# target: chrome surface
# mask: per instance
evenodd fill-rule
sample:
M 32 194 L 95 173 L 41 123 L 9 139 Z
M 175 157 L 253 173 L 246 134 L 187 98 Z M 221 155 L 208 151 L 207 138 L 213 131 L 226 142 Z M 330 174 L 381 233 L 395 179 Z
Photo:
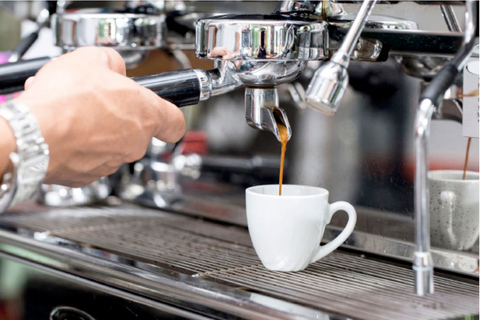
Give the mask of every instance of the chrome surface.
M 40 189 L 37 198 L 40 202 L 50 206 L 69 206 L 88 205 L 104 201 L 110 194 L 111 190 L 108 177 L 102 177 L 94 182 L 79 188 L 75 188 L 58 185 L 53 185 L 43 184 Z
M 343 97 L 348 83 L 348 76 L 347 69 L 351 55 L 364 28 L 366 22 L 377 0 L 364 0 L 343 41 L 339 49 L 332 57 L 329 62 L 322 65 L 315 73 L 306 92 L 305 100 L 308 106 L 327 115 L 332 115 L 337 111 L 339 104 Z
M 39 239 L 46 235 L 43 240 L 36 240 L 0 230 L 0 252 L 64 272 L 79 276 L 84 279 L 92 280 L 109 286 L 110 291 L 116 288 L 142 296 L 196 312 L 222 318 L 238 317 L 246 319 L 347 319 L 340 316 L 333 316 L 325 312 L 273 297 L 248 292 L 245 288 L 225 285 L 212 280 L 195 277 L 189 269 L 178 269 L 171 265 L 162 265 L 163 258 L 155 263 L 133 260 L 121 254 L 109 252 L 97 247 L 91 247 L 85 243 L 76 244 L 38 232 L 34 238 Z M 190 219 L 185 220 L 181 217 L 157 211 L 146 212 L 146 216 L 142 213 L 145 209 L 137 208 L 132 211 L 117 212 L 111 211 L 103 217 L 90 210 L 85 210 L 74 218 L 66 211 L 60 214 L 65 218 L 80 221 L 84 218 L 104 230 L 115 219 L 151 223 L 165 214 L 174 218 L 173 225 L 168 226 L 170 236 L 158 239 L 159 232 L 152 230 L 153 243 L 145 243 L 147 251 L 141 249 L 137 252 L 142 255 L 151 250 L 161 253 L 159 249 L 163 242 L 167 246 L 161 249 L 177 252 L 176 248 L 182 243 L 193 250 L 177 256 L 178 261 L 184 261 L 187 268 L 195 267 L 195 262 L 202 262 L 202 255 L 210 259 L 210 270 L 219 269 L 218 261 L 229 257 L 230 248 L 235 248 L 253 251 L 253 249 L 233 242 L 218 240 L 237 234 L 230 229 L 220 225 L 211 229 L 206 221 L 206 228 L 201 222 L 192 224 Z M 202 241 L 197 245 L 190 240 L 192 236 Z M 114 242 L 121 240 L 123 247 L 130 247 L 122 239 L 116 238 Z M 199 248 L 204 248 L 204 251 L 188 257 Z M 181 231 L 182 226 L 195 229 L 191 231 Z M 76 226 L 70 222 L 71 230 Z M 84 220 L 81 225 L 89 226 Z M 180 239 L 187 235 L 185 241 Z M 127 231 L 127 235 L 134 235 Z M 180 240 L 180 243 L 171 241 Z M 174 220 L 178 217 L 182 220 Z
M 313 60 L 324 59 L 328 57 L 327 42 L 328 37 L 327 30 L 327 23 L 323 21 L 318 22 L 314 20 L 293 20 L 281 15 L 226 15 L 197 21 L 196 28 L 196 54 L 199 58 L 244 61 L 260 59 L 265 60 Z
M 245 90 L 245 117 L 247 124 L 254 128 L 269 131 L 274 134 L 278 141 L 281 141 L 280 132 L 279 133 L 278 123 L 282 124 L 287 128 L 288 136 L 288 140 L 291 138 L 292 130 L 285 111 L 279 107 L 279 103 L 278 92 L 276 88 L 253 88 L 247 87 Z
M 292 0 L 282 0 L 284 1 L 279 1 L 275 10 L 275 13 L 311 13 L 323 18 L 328 17 L 326 16 L 345 14 L 345 12 L 342 5 L 334 1 L 330 1 Z
M 416 296 L 411 289 L 414 280 L 408 266 L 390 263 L 376 258 L 338 250 L 301 272 L 272 272 L 264 268 L 257 257 L 245 228 L 211 222 L 178 214 L 130 206 L 58 209 L 27 205 L 0 217 L 0 226 L 12 231 L 0 230 L 0 252 L 108 285 L 191 310 L 210 310 L 250 319 L 386 319 L 444 319 L 478 315 L 478 281 L 449 278 L 444 275 L 436 275 L 437 294 L 426 297 Z M 330 316 L 328 312 L 340 313 L 344 316 Z
M 50 320 L 59 320 L 67 318 L 69 318 L 87 320 L 95 320 L 93 317 L 86 313 L 78 309 L 71 307 L 57 307 L 51 312 L 50 316 Z
M 435 102 L 428 99 L 424 99 L 420 102 L 415 119 L 415 175 L 414 204 L 416 240 L 417 249 L 416 249 L 413 269 L 414 268 L 416 276 L 415 287 L 416 293 L 420 296 L 434 293 L 433 272 L 433 263 L 430 251 L 429 190 L 427 174 L 429 169 L 428 156 L 428 145 L 430 128 L 430 124 L 435 106 Z M 465 21 L 466 25 L 463 44 L 456 56 L 451 60 L 450 64 L 461 71 L 470 54 L 475 42 L 475 32 L 478 27 L 478 2 L 472 1 L 466 1 Z M 435 100 L 438 97 L 431 97 Z
M 165 37 L 166 28 L 164 15 L 152 15 L 121 13 L 110 13 L 95 9 L 84 9 L 82 10 L 70 11 L 52 16 L 52 21 L 56 45 L 68 51 L 83 46 L 102 46 L 115 48 L 117 50 L 147 50 L 165 47 L 166 42 Z
M 431 119 L 434 109 L 434 103 L 430 100 L 426 99 L 421 102 L 418 109 L 415 121 L 415 152 L 416 156 L 415 169 L 415 222 L 416 240 L 417 248 L 415 253 L 414 266 L 413 266 L 416 276 L 415 289 L 417 294 L 421 296 L 434 293 L 433 274 L 433 264 L 430 252 L 430 232 L 429 209 L 429 191 L 427 175 L 428 169 L 428 143 Z
M 395 56 L 396 61 L 399 63 L 405 73 L 412 76 L 428 80 L 432 78 L 440 71 L 443 66 L 452 59 L 449 57 L 442 57 L 420 56 Z
M 344 65 L 332 61 L 324 64 L 316 71 L 307 89 L 305 96 L 306 104 L 313 109 L 327 115 L 332 115 L 337 111 L 339 104 L 342 99 L 348 84 L 348 73 L 346 67 L 348 63 Z M 348 60 L 348 56 L 346 58 L 342 60 Z
M 406 30 L 418 30 L 418 24 L 414 21 L 407 20 L 395 18 L 387 16 L 374 15 L 370 15 L 365 22 L 364 30 L 367 31 L 370 29 L 374 29 L 378 31 Z M 347 14 L 342 14 L 338 15 L 333 15 L 328 17 L 328 23 L 335 26 L 339 28 L 351 28 L 354 23 L 355 15 Z
M 0 252 L 0 264 L 9 266 L 19 270 L 20 276 L 31 278 L 39 277 L 41 281 L 35 282 L 25 281 L 16 288 L 27 287 L 22 289 L 32 290 L 32 285 L 42 296 L 45 292 L 49 292 L 47 301 L 30 301 L 22 304 L 22 309 L 26 314 L 33 304 L 35 316 L 39 315 L 38 302 L 44 311 L 51 311 L 46 309 L 50 307 L 54 310 L 58 305 L 59 302 L 58 297 L 63 295 L 67 291 L 76 293 L 76 302 L 69 301 L 69 305 L 76 305 L 79 303 L 81 308 L 85 308 L 84 299 L 93 298 L 89 305 L 90 310 L 93 308 L 101 314 L 97 319 L 125 318 L 136 319 L 145 315 L 145 312 L 137 313 L 145 308 L 148 308 L 148 317 L 155 316 L 159 319 L 175 316 L 180 319 L 203 320 L 210 319 L 199 314 L 185 310 L 147 298 L 97 282 L 96 282 L 33 262 Z M 126 305 L 128 305 L 127 311 L 130 311 L 131 317 L 125 315 Z M 45 316 L 40 319 L 47 319 L 48 313 L 44 312 Z M 26 297 L 14 297 L 20 299 Z M 109 305 L 107 310 L 104 306 Z
M 303 61 L 251 61 L 247 62 L 243 62 L 238 65 L 234 63 L 236 67 L 234 71 L 242 83 L 247 86 L 264 87 L 271 87 L 288 82 L 292 82 L 299 76 L 306 66 L 307 63 Z
M 127 173 L 123 174 L 119 186 L 117 186 L 117 192 L 122 199 L 136 203 L 159 208 L 166 208 L 181 199 L 181 188 L 178 182 L 178 172 L 172 163 L 163 162 L 155 159 L 144 158 L 134 164 L 132 174 Z M 128 169 L 125 165 L 121 170 L 128 171 Z
M 219 60 L 215 62 L 215 69 L 207 71 L 207 76 L 210 82 L 207 87 L 202 83 L 202 89 L 208 88 L 210 96 L 216 96 L 224 94 L 237 89 L 244 85 L 238 77 L 235 71 L 235 66 L 232 62 L 228 61 L 223 61 Z
M 197 75 L 200 86 L 200 96 L 199 100 L 202 101 L 206 100 L 210 98 L 212 89 L 211 86 L 211 81 L 207 74 L 204 70 L 198 69 L 194 69 L 194 70 Z

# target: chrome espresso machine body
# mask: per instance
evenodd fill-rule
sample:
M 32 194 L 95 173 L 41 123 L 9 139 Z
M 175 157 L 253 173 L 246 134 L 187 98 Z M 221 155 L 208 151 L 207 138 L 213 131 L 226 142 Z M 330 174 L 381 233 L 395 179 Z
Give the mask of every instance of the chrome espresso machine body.
M 36 35 L 49 21 L 56 45 L 66 52 L 82 46 L 108 46 L 120 51 L 134 80 L 184 109 L 189 130 L 180 143 L 172 145 L 153 139 L 143 160 L 124 165 L 117 173 L 82 188 L 44 185 L 38 202 L 20 205 L 0 215 L 0 318 L 10 319 L 300 319 L 478 319 L 478 229 L 478 221 L 467 221 L 477 242 L 467 248 L 431 246 L 427 174 L 429 168 L 463 168 L 465 137 L 473 137 L 468 170 L 478 170 L 478 1 L 332 1 L 285 0 L 277 2 L 128 1 L 110 2 L 60 1 L 38 13 Z M 356 229 L 342 247 L 301 272 L 270 272 L 263 267 L 252 246 L 246 227 L 244 189 L 253 184 L 277 183 L 280 153 L 278 122 L 288 127 L 288 143 L 285 182 L 328 188 L 332 202 L 342 198 L 354 204 L 359 215 Z M 28 36 L 15 48 L 8 64 L 0 65 L 0 95 L 20 90 L 24 81 L 53 57 L 21 60 L 36 36 Z M 325 231 L 326 242 L 336 237 L 347 219 L 339 213 Z M 158 58 L 166 61 L 159 67 Z

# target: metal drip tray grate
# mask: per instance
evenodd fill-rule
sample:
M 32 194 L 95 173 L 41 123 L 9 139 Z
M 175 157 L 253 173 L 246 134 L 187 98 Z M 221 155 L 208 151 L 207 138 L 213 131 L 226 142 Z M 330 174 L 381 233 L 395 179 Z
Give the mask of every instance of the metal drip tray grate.
M 414 272 L 408 267 L 337 250 L 301 272 L 270 272 L 262 266 L 251 244 L 247 229 L 215 223 L 176 214 L 142 208 L 121 206 L 104 208 L 79 208 L 46 210 L 34 213 L 14 212 L 0 216 L 0 224 L 42 232 L 48 231 L 51 235 L 135 260 L 154 264 L 187 274 L 289 301 L 301 305 L 358 319 L 447 319 L 479 314 L 479 283 L 469 283 L 439 276 L 435 276 L 435 294 L 427 297 L 418 297 L 413 293 Z

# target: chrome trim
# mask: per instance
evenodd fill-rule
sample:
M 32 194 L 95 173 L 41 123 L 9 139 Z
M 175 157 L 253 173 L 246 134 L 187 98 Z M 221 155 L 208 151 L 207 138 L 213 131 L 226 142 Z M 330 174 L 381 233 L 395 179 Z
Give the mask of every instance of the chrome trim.
M 375 235 L 362 231 L 355 230 L 349 238 L 345 242 L 342 247 L 364 252 L 401 260 L 408 262 L 414 262 L 415 259 L 420 259 L 415 254 L 416 247 L 414 242 L 405 240 L 400 240 L 393 238 L 389 238 L 382 235 Z M 478 254 L 466 252 L 449 250 L 438 248 L 431 248 L 431 257 L 436 269 L 452 272 L 478 278 L 479 260 Z M 343 229 L 339 227 L 330 225 L 326 228 L 323 241 L 328 242 L 335 238 Z M 422 263 L 429 261 L 422 257 Z M 396 221 L 390 221 L 392 224 Z
M 91 9 L 86 9 L 52 15 L 52 28 L 54 32 L 55 41 L 56 45 L 61 47 L 65 50 L 69 51 L 81 46 L 99 46 L 110 47 L 120 50 L 147 50 L 166 47 L 165 35 L 166 31 L 166 23 L 164 15 L 152 15 L 121 13 L 104 13 L 99 10 Z
M 201 58 L 219 60 L 245 61 L 261 59 L 266 60 L 313 60 L 326 59 L 328 55 L 328 33 L 327 29 L 328 25 L 325 21 L 318 22 L 314 20 L 291 20 L 284 16 L 256 15 L 226 15 L 197 21 L 196 28 L 196 55 Z
M 269 303 L 260 303 L 256 300 L 260 295 L 244 291 L 210 281 L 204 280 L 150 265 L 151 271 L 146 271 L 136 267 L 143 265 L 132 260 L 128 264 L 123 264 L 91 256 L 78 251 L 73 248 L 66 248 L 38 241 L 0 230 L 0 254 L 16 257 L 40 265 L 107 285 L 126 291 L 133 291 L 137 294 L 176 306 L 205 314 L 210 310 L 214 310 L 216 315 L 223 313 L 243 318 L 254 319 L 306 319 L 311 318 L 312 314 L 321 319 L 346 319 L 342 317 L 331 316 L 327 313 L 269 297 L 265 299 Z
M 322 65 L 316 72 L 306 92 L 305 100 L 308 106 L 327 115 L 333 115 L 337 110 L 346 90 L 348 83 L 348 76 L 347 69 L 352 52 L 356 46 L 368 18 L 377 0 L 364 0 L 358 12 L 342 42 L 341 46 L 328 62 Z
M 394 30 L 418 30 L 418 24 L 414 21 L 406 20 L 384 16 L 374 15 L 370 15 L 365 22 L 364 30 L 367 31 L 370 29 L 373 29 L 381 31 Z M 342 15 L 330 16 L 328 18 L 328 23 L 335 26 L 339 28 L 351 28 L 354 22 L 355 15 L 347 14 L 340 14 Z
M 63 312 L 72 313 L 74 317 L 74 319 L 77 318 L 84 320 L 95 320 L 93 317 L 86 313 L 76 308 L 64 306 L 59 306 L 61 307 L 56 307 L 51 313 L 49 318 L 51 319 L 49 320 L 60 320 L 64 317 L 60 317 L 56 314 Z
M 205 317 L 159 302 L 112 287 L 67 273 L 58 270 L 37 262 L 30 261 L 32 260 L 20 258 L 16 256 L 7 254 L 0 252 L 0 258 L 8 259 L 32 268 L 69 280 L 89 288 L 134 302 L 146 306 L 182 317 L 194 320 L 206 320 L 211 318 Z
M 204 70 L 200 69 L 193 69 L 193 70 L 196 74 L 197 75 L 200 87 L 200 96 L 199 101 L 204 101 L 209 99 L 211 95 L 212 91 L 212 87 L 210 78 Z
M 440 7 L 442 14 L 443 15 L 448 28 L 450 31 L 454 31 L 458 32 L 461 31 L 459 24 L 452 6 L 450 5 L 440 5 Z
M 229 61 L 224 61 L 218 60 L 214 62 L 215 66 L 215 69 L 206 71 L 208 77 L 211 82 L 211 96 L 216 96 L 224 94 L 237 89 L 243 87 L 244 85 L 235 72 L 236 68 L 234 64 Z
M 291 138 L 292 130 L 285 111 L 279 107 L 279 103 L 278 92 L 276 88 L 253 88 L 247 87 L 245 90 L 245 118 L 248 125 L 254 128 L 271 132 L 274 134 L 278 141 L 281 141 L 280 134 L 277 122 L 282 123 L 287 128 L 288 136 L 288 140 Z

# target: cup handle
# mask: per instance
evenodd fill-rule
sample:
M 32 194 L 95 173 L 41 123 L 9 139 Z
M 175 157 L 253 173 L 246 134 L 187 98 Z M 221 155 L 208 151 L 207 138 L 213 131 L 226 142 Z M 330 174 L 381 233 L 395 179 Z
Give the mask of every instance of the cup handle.
M 344 210 L 348 215 L 348 221 L 345 227 L 341 233 L 335 238 L 331 241 L 323 246 L 319 247 L 311 262 L 314 262 L 327 255 L 340 246 L 344 242 L 345 242 L 350 235 L 353 231 L 356 223 L 357 218 L 356 211 L 352 205 L 347 202 L 342 201 L 338 201 L 333 203 L 329 205 L 328 222 L 329 223 L 334 213 L 340 210 Z

